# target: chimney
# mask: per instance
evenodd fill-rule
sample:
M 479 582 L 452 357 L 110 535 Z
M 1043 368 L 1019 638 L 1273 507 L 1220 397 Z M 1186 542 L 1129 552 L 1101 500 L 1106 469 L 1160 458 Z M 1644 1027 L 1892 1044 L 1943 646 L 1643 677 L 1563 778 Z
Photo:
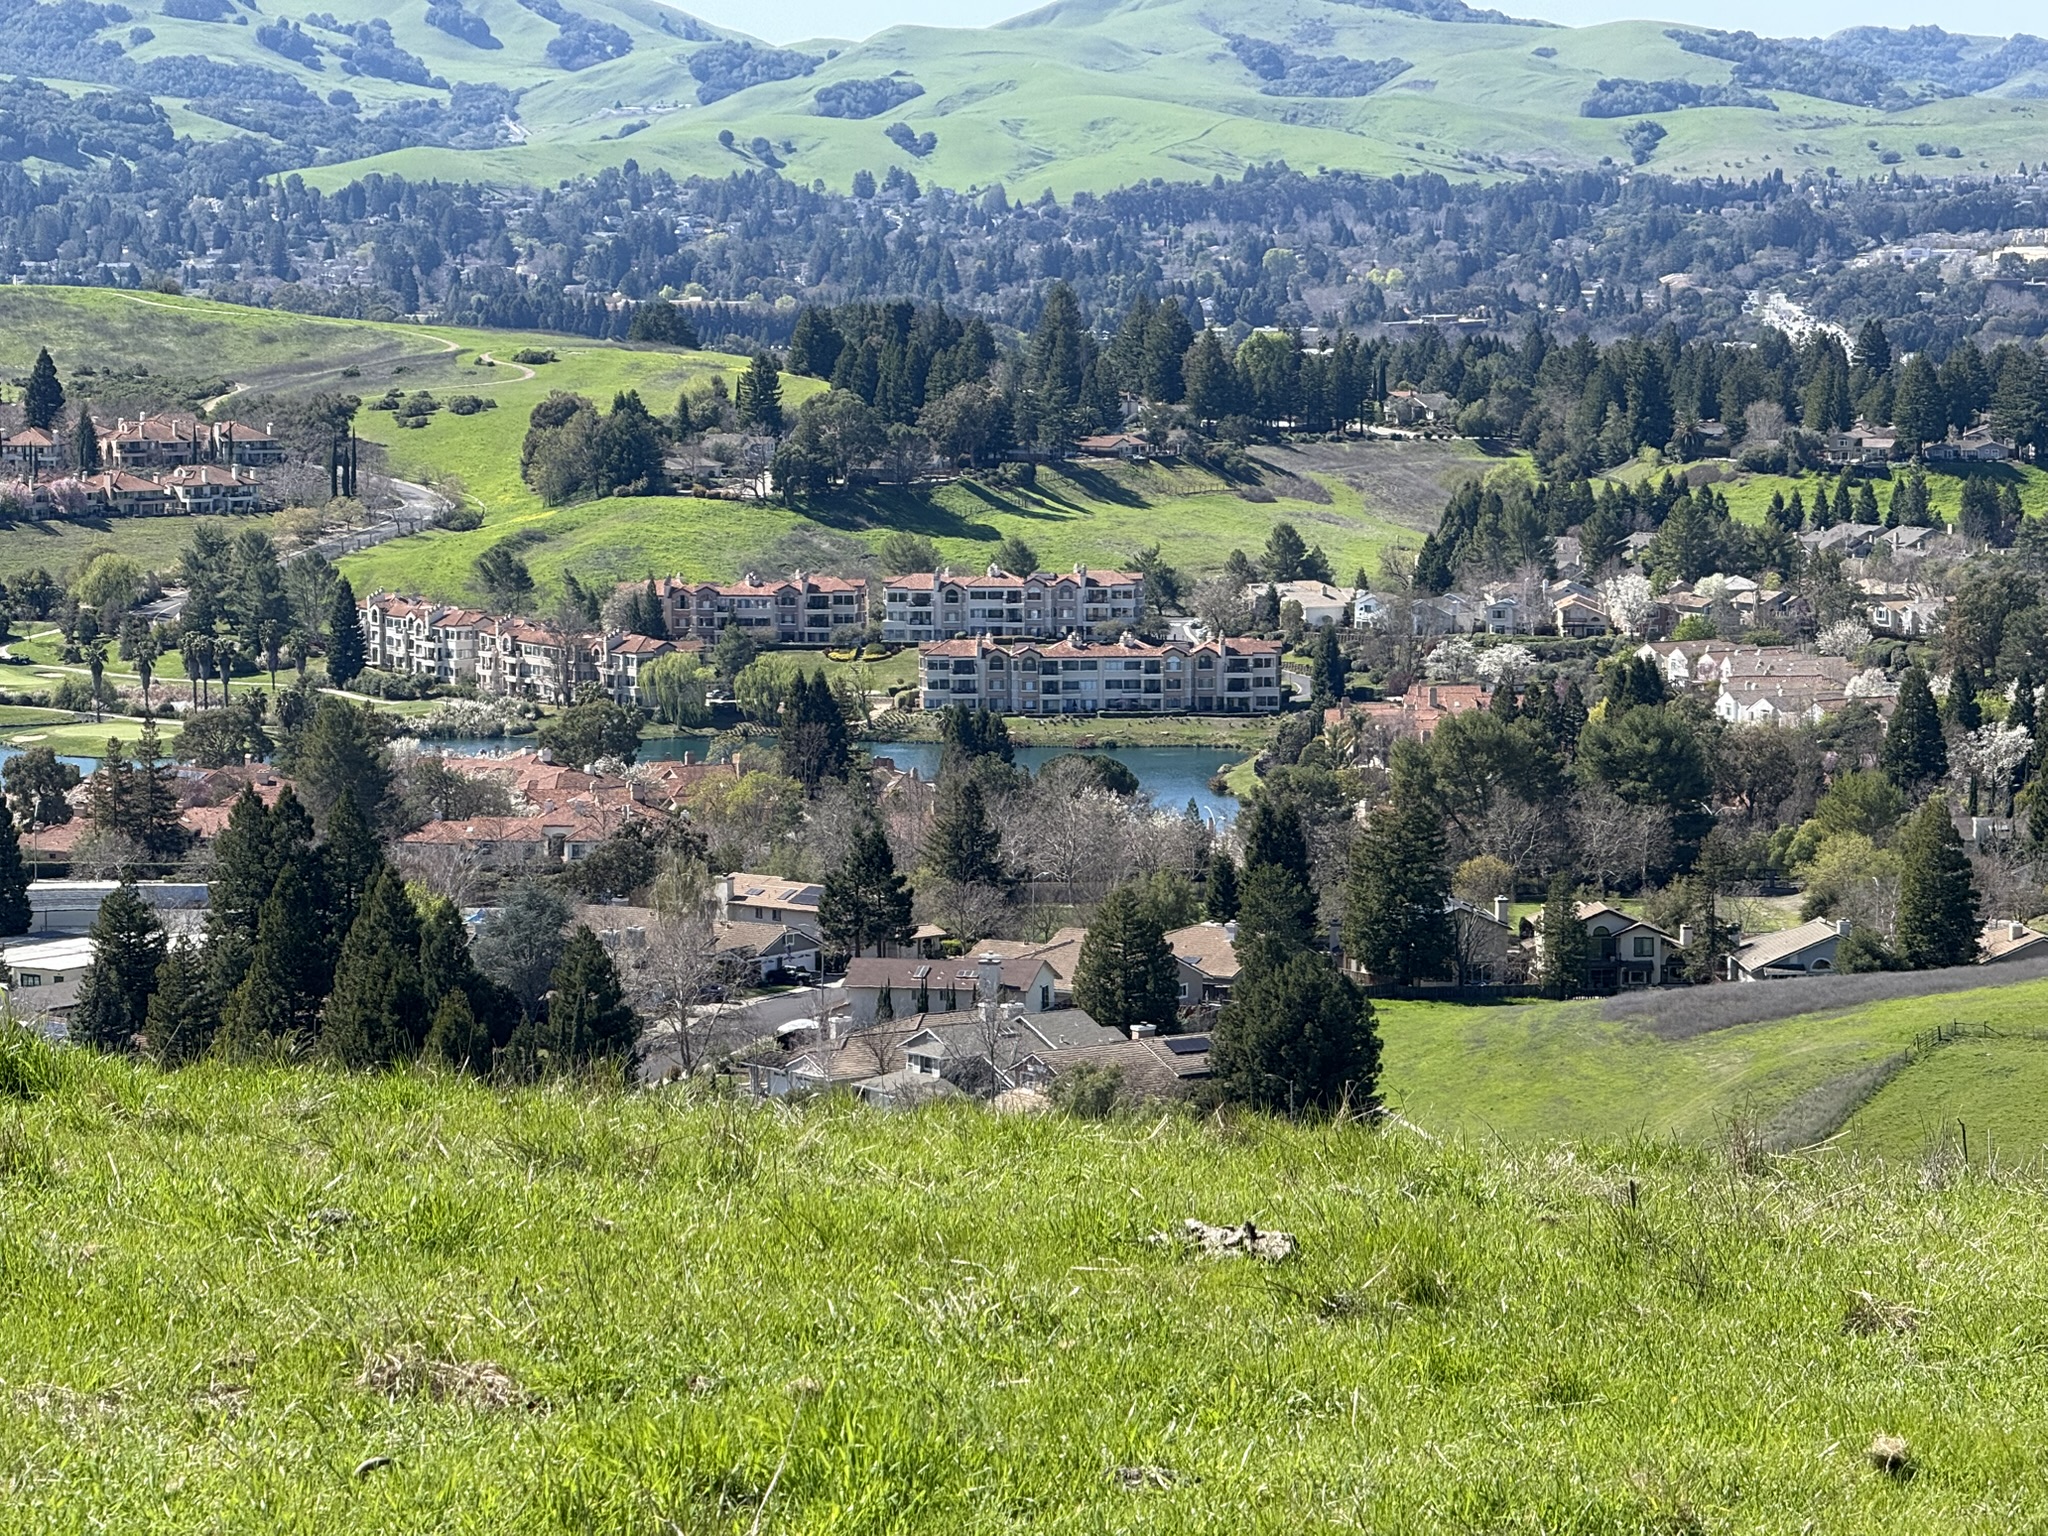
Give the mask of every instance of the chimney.
M 1852 927 L 1851 921 L 1847 919 L 1838 919 L 1834 925 L 1838 935 L 1844 937 L 1848 936 Z
M 2018 921 L 2008 921 L 2008 937 L 2010 941 L 2019 941 L 2027 931 L 2025 923 Z
M 1507 926 L 1509 922 L 1511 904 L 1509 898 L 1504 895 L 1499 895 L 1494 898 L 1493 905 L 1493 918 L 1500 925 Z
M 1681 948 L 1690 948 L 1692 943 L 1693 931 L 1691 924 L 1680 924 L 1678 936 L 1678 943 Z
M 1002 957 L 995 954 L 984 954 L 977 957 L 978 989 L 980 999 L 985 1002 L 997 1002 L 1000 997 L 1002 977 Z
M 721 917 L 728 916 L 734 893 L 734 883 L 732 875 L 728 874 L 718 878 L 714 886 L 714 892 Z
M 1157 1035 L 1158 1029 L 1156 1025 L 1148 1023 L 1140 1023 L 1130 1026 L 1130 1037 L 1134 1040 L 1152 1037 Z

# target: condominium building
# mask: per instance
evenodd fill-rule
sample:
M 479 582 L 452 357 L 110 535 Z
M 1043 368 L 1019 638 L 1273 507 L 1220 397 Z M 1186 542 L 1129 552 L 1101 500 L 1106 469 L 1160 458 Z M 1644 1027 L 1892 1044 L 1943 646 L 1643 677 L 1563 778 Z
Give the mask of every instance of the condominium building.
M 365 662 L 370 668 L 447 682 L 478 679 L 478 631 L 491 617 L 483 612 L 381 592 L 367 597 L 359 607 L 365 643 Z
M 672 642 L 639 634 L 613 633 L 591 639 L 590 654 L 599 684 L 614 702 L 624 707 L 637 708 L 644 704 L 640 683 L 640 671 L 659 657 L 673 653 L 679 648 Z
M 1006 713 L 1055 714 L 1118 712 L 1271 713 L 1280 709 L 1280 642 L 1248 638 L 1148 645 L 1127 634 L 1115 643 L 1069 638 L 1053 642 L 1001 644 L 986 636 L 948 640 L 920 646 L 921 707 L 936 710 L 958 704 Z
M 887 643 L 920 643 L 962 637 L 1054 638 L 1066 634 L 1108 628 L 1121 630 L 1138 624 L 1142 613 L 1144 578 L 1140 572 L 1094 571 L 1078 565 L 1069 573 L 1036 572 L 1022 577 L 992 565 L 979 575 L 955 575 L 948 570 L 895 577 L 885 584 L 883 638 Z
M 479 624 L 477 634 L 476 681 L 480 691 L 496 696 L 529 699 L 545 704 L 573 703 L 585 685 L 600 681 L 590 635 L 569 633 L 517 618 L 496 617 Z
M 797 573 L 787 578 L 766 578 L 750 573 L 735 583 L 690 582 L 674 576 L 653 582 L 666 629 L 673 638 L 695 640 L 708 647 L 728 625 L 739 625 L 762 644 L 826 645 L 837 629 L 865 626 L 868 615 L 868 589 L 865 579 Z M 620 590 L 642 588 L 642 583 L 624 583 Z

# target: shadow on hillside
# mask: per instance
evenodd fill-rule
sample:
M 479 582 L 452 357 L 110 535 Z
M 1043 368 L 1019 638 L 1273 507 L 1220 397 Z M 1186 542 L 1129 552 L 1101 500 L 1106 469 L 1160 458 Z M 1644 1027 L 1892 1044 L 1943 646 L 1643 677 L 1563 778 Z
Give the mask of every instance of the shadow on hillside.
M 972 520 L 944 506 L 923 491 L 902 487 L 874 487 L 834 493 L 805 499 L 800 506 L 804 517 L 824 527 L 849 532 L 883 528 L 906 531 L 934 538 L 952 538 L 992 543 L 1001 540 L 1001 532 L 987 523 Z

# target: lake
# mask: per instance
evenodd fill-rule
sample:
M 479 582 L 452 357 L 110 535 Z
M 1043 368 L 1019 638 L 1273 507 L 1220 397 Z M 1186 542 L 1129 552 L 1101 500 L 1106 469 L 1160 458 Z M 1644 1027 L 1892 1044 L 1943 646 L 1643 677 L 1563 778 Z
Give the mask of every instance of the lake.
M 1234 796 L 1212 792 L 1208 783 L 1217 773 L 1243 760 L 1243 752 L 1222 748 L 1168 746 L 1111 748 L 1091 754 L 1111 758 L 1127 766 L 1160 808 L 1179 812 L 1192 800 L 1202 818 L 1226 825 L 1233 822 L 1239 808 Z M 936 742 L 876 742 L 865 744 L 876 758 L 885 758 L 928 779 L 937 774 L 941 749 Z M 641 761 L 675 760 L 689 754 L 701 760 L 707 756 L 712 738 L 707 735 L 681 735 L 643 741 L 639 755 Z M 454 754 L 491 753 L 532 748 L 532 738 L 496 739 L 439 739 L 422 742 L 424 746 Z M 1050 759 L 1068 754 L 1072 749 L 1024 746 L 1015 750 L 1015 763 L 1035 773 Z

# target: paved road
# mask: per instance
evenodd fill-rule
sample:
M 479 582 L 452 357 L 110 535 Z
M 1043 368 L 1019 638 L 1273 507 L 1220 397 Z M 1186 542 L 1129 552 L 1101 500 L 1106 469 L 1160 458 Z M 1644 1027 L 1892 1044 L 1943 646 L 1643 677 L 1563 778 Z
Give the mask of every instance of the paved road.
M 434 524 L 450 505 L 447 499 L 421 484 L 395 480 L 391 482 L 402 503 L 394 513 L 380 515 L 380 519 L 363 529 L 331 535 L 308 547 L 330 558 L 372 547 L 392 539 L 415 533 Z
M 752 999 L 741 1003 L 696 1010 L 696 1018 L 713 1038 L 707 1042 L 715 1053 L 736 1050 L 753 1041 L 772 1036 L 778 1026 L 796 1020 L 814 1018 L 844 1003 L 844 988 L 835 985 L 799 989 Z M 676 1054 L 665 1030 L 658 1026 L 650 1029 L 644 1041 L 643 1075 L 651 1080 L 663 1078 L 677 1063 Z

